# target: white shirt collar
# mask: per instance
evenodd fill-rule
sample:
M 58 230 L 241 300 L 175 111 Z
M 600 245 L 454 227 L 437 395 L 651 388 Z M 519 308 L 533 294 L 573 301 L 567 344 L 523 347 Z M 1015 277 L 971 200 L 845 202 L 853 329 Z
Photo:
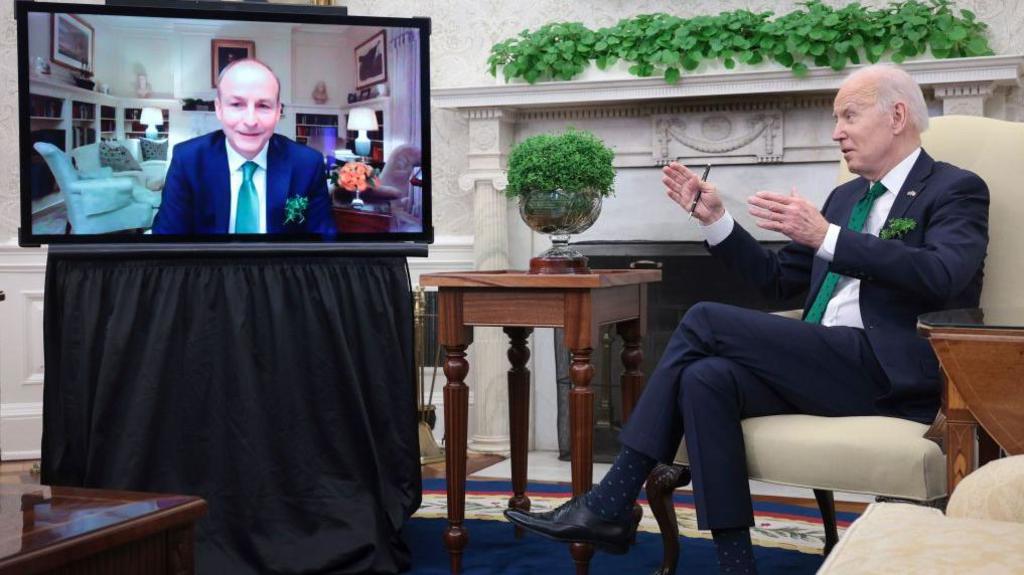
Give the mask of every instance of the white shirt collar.
M 240 170 L 241 166 L 248 160 L 234 149 L 225 138 L 225 143 L 229 168 L 230 173 Z M 269 140 L 256 156 L 251 160 L 264 170 L 267 170 L 267 161 Z
M 910 172 L 920 155 L 922 148 L 917 147 L 905 158 L 880 179 L 888 191 L 893 193 L 898 194 L 902 188 Z

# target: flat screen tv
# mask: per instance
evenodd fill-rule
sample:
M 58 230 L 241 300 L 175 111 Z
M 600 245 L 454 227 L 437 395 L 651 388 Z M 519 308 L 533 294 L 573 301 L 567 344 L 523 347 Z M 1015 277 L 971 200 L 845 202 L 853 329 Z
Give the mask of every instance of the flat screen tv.
M 280 12 L 258 4 L 197 4 L 100 5 L 18 2 L 16 7 L 18 46 L 21 195 L 21 244 L 267 243 L 427 243 L 432 242 L 429 107 L 429 19 L 348 16 L 343 10 L 292 6 Z

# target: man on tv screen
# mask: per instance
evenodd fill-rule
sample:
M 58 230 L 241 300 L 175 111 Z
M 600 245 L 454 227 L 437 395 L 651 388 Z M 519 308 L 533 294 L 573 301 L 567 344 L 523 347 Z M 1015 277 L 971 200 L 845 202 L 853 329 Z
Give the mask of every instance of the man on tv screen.
M 234 60 L 223 70 L 218 81 L 215 110 L 223 129 L 191 139 L 176 146 L 167 174 L 162 202 L 152 229 L 154 234 L 316 234 L 331 239 L 336 233 L 326 181 L 322 156 L 314 150 L 273 132 L 281 116 L 280 81 L 267 65 L 255 59 Z

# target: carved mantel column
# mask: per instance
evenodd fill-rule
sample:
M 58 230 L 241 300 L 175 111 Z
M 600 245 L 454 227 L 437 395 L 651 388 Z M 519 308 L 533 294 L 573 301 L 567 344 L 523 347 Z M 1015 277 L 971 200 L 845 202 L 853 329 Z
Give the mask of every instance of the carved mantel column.
M 994 93 L 994 82 L 988 81 L 981 82 L 969 82 L 946 84 L 939 84 L 934 86 L 935 99 L 943 101 L 943 115 L 962 115 L 985 116 L 985 103 Z
M 507 203 L 504 193 L 507 183 L 506 172 L 507 156 L 514 141 L 515 110 L 505 108 L 476 108 L 463 111 L 468 121 L 469 137 L 468 171 L 459 178 L 459 184 L 463 191 L 473 191 L 474 229 L 474 263 L 477 270 L 492 270 L 509 269 L 509 253 Z M 470 352 L 471 378 L 469 385 L 474 397 L 475 434 L 469 438 L 469 447 L 475 451 L 508 453 L 510 446 L 508 419 L 507 372 L 509 368 L 507 357 L 509 341 L 500 328 L 476 328 Z

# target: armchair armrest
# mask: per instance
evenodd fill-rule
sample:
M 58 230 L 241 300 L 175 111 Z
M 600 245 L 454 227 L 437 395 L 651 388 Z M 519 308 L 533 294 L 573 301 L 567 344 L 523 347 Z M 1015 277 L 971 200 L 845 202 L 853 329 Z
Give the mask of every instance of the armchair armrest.
M 139 185 L 145 186 L 147 179 L 147 175 L 145 171 L 139 170 L 127 170 L 129 171 L 114 172 L 111 177 L 118 178 L 130 178 Z
M 80 195 L 83 210 L 86 215 L 93 215 L 107 212 L 122 208 L 132 203 L 132 196 L 133 180 L 129 178 L 111 178 L 99 180 L 79 180 L 69 186 L 68 193 Z
M 102 193 L 118 193 L 125 192 L 129 197 L 133 184 L 132 178 L 110 178 L 91 180 L 79 180 L 69 185 L 69 193 L 84 194 L 97 192 Z

